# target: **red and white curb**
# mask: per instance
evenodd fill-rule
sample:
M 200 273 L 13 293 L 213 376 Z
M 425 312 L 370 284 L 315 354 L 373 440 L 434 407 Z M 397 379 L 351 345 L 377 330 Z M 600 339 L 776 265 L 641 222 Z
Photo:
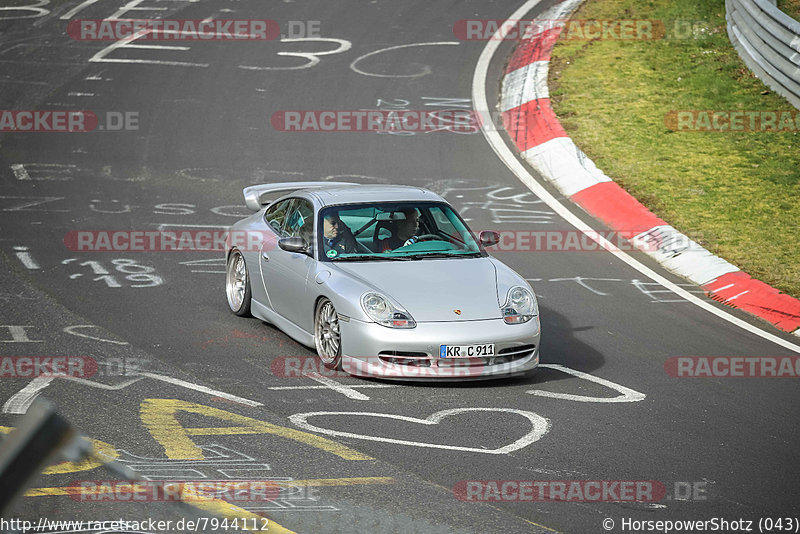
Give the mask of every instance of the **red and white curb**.
M 569 138 L 552 110 L 547 82 L 550 57 L 561 28 L 554 27 L 540 31 L 519 42 L 508 63 L 502 82 L 500 107 L 504 126 L 524 160 L 567 197 L 614 230 L 636 234 L 633 241 L 670 271 L 684 277 L 697 284 L 713 299 L 729 306 L 741 309 L 767 320 L 780 329 L 800 336 L 800 301 L 751 277 L 732 264 L 714 255 L 652 213 L 599 169 Z M 548 9 L 538 17 L 545 21 L 566 19 L 583 0 L 565 0 Z

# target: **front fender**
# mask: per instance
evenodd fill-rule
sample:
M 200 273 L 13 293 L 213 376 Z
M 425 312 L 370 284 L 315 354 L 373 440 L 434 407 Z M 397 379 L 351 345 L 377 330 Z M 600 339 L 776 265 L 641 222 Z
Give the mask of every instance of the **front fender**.
M 361 306 L 360 300 L 363 293 L 376 290 L 362 281 L 354 278 L 336 268 L 325 266 L 318 268 L 314 278 L 308 281 L 313 285 L 313 291 L 317 295 L 313 302 L 314 308 L 321 297 L 326 297 L 331 301 L 339 314 L 362 321 L 373 322 L 366 314 Z

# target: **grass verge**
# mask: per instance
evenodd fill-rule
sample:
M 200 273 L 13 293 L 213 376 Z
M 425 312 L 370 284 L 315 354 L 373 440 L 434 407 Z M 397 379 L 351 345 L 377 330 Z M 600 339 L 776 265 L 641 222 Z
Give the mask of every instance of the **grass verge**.
M 800 20 L 800 0 L 777 0 L 777 7 L 782 11 L 797 20 Z
M 645 19 L 665 21 L 669 32 L 673 20 L 697 20 L 691 38 L 670 38 L 645 40 L 559 39 L 553 54 L 550 75 L 551 96 L 555 110 L 569 135 L 606 173 L 661 218 L 751 275 L 796 297 L 800 297 L 800 124 L 794 123 L 795 131 L 673 131 L 664 119 L 677 110 L 796 111 L 786 100 L 770 91 L 745 67 L 727 38 L 723 0 L 588 0 L 572 18 L 577 19 Z

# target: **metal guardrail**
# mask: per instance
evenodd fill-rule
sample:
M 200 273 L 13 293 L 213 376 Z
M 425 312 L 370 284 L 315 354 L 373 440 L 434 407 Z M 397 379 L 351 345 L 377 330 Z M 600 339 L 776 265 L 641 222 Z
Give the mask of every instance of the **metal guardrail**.
M 776 92 L 787 98 L 792 105 L 800 110 L 800 23 L 781 11 L 768 0 L 726 0 L 726 18 L 729 38 L 741 57 L 747 65 L 762 81 Z

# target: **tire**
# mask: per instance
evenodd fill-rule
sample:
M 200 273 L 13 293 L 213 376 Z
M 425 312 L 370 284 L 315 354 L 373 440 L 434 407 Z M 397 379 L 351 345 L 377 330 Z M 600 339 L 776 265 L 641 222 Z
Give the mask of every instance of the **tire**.
M 229 307 L 235 315 L 245 317 L 250 315 L 252 296 L 249 275 L 243 254 L 238 249 L 234 249 L 229 256 L 226 271 L 226 294 Z
M 334 307 L 330 300 L 323 298 L 319 303 L 315 311 L 314 330 L 314 340 L 318 356 L 327 369 L 337 370 L 341 370 L 341 337 L 338 318 Z

